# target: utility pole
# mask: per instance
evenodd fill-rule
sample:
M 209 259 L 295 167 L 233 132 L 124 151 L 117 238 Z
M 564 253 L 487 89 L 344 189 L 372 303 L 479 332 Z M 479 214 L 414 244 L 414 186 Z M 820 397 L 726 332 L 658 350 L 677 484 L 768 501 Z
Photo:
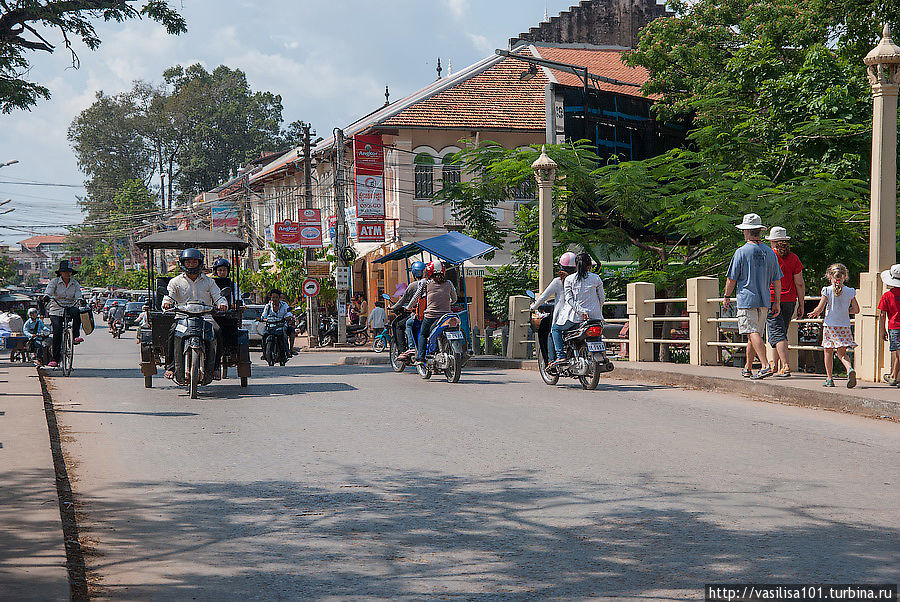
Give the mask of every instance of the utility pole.
M 305 208 L 309 209 L 313 209 L 313 201 L 311 169 L 311 127 L 308 123 L 303 125 L 303 138 L 304 156 L 305 160 L 304 165 L 304 186 Z M 318 343 L 318 304 L 317 297 L 308 297 L 307 312 L 307 325 L 310 341 L 310 347 Z M 307 265 L 312 260 L 316 258 L 314 249 L 306 249 L 304 258 Z
M 345 197 L 344 186 L 344 135 L 341 129 L 335 127 L 334 134 L 335 143 L 334 172 L 334 188 L 336 208 L 336 239 L 335 244 L 336 258 L 338 269 L 343 272 L 345 267 L 344 251 L 347 247 L 347 235 L 344 208 Z M 338 287 L 337 294 L 338 318 L 338 344 L 345 344 L 347 340 L 346 324 L 347 290 Z M 344 307 L 343 316 L 340 307 Z

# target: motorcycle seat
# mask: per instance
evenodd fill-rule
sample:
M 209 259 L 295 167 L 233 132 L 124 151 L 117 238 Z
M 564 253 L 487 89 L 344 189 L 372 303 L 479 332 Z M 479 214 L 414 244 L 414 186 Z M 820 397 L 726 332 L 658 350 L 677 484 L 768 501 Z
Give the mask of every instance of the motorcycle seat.
M 601 326 L 604 324 L 603 320 L 592 319 L 579 323 L 564 331 L 564 340 L 569 340 L 578 337 L 582 330 L 594 326 Z

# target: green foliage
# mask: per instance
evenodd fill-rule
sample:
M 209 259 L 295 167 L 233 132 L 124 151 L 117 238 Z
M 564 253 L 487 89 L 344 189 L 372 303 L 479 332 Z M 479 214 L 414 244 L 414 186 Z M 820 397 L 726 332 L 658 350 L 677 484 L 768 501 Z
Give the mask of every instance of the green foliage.
M 0 255 L 0 283 L 7 285 L 17 283 L 19 279 L 18 273 L 15 262 L 12 257 L 5 255 Z
M 484 283 L 485 289 L 486 302 L 489 309 L 498 319 L 503 321 L 508 320 L 509 297 L 515 295 L 524 295 L 526 290 L 535 290 L 538 285 L 538 275 L 536 269 L 529 269 L 516 265 L 506 265 L 495 269 L 488 268 Z
M 25 78 L 30 70 L 29 51 L 53 52 L 59 43 L 54 44 L 47 40 L 58 38 L 71 54 L 72 66 L 77 68 L 80 63 L 71 43 L 72 38 L 79 38 L 91 50 L 96 50 L 102 42 L 93 25 L 99 20 L 120 22 L 145 17 L 163 24 L 169 34 L 179 34 L 186 31 L 186 23 L 182 16 L 164 0 L 145 0 L 141 2 L 117 0 L 10 0 L 0 3 L 0 112 L 9 113 L 18 109 L 29 109 L 42 99 L 50 99 L 49 88 Z

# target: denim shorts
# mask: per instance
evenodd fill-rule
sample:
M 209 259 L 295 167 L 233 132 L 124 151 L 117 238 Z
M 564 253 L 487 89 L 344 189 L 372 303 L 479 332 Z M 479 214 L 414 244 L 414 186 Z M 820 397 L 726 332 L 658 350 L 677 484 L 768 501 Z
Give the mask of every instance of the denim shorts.
M 900 350 L 900 329 L 889 329 L 888 332 L 889 337 L 890 351 L 892 352 Z
M 795 302 L 781 302 L 781 311 L 779 315 L 773 317 L 770 309 L 767 319 L 767 336 L 769 344 L 773 346 L 780 342 L 786 341 L 788 329 L 795 310 Z

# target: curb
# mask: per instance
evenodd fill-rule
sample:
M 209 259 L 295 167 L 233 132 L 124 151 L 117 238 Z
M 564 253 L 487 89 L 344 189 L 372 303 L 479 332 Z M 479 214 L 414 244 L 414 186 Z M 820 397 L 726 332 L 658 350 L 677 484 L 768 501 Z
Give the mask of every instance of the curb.
M 826 409 L 859 415 L 866 417 L 886 418 L 900 422 L 900 404 L 882 399 L 862 397 L 829 391 L 816 391 L 785 385 L 772 381 L 746 382 L 723 378 L 637 368 L 616 362 L 614 372 L 606 374 L 605 378 L 658 384 L 688 389 L 695 389 L 741 395 L 756 400 L 804 407 Z M 537 362 L 533 360 L 520 360 L 486 356 L 475 356 L 470 359 L 467 365 L 481 368 L 537 370 Z M 349 365 L 386 365 L 390 363 L 388 355 L 374 355 L 368 356 L 345 356 L 338 364 Z

